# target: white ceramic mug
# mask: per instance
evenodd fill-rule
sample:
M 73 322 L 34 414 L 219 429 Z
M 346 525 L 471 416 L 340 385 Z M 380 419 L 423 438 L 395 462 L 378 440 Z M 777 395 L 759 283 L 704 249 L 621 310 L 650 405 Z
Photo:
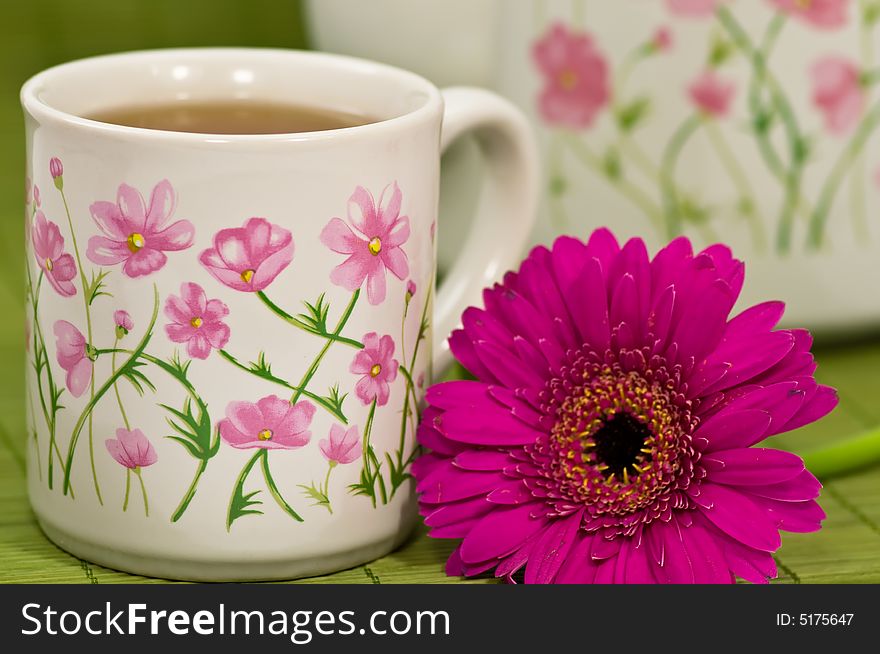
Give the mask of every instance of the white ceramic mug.
M 27 210 L 29 305 L 29 418 L 28 481 L 31 504 L 46 535 L 66 550 L 100 564 L 148 575 L 201 580 L 278 579 L 329 572 L 374 559 L 401 543 L 413 521 L 412 483 L 407 471 L 416 453 L 414 430 L 431 372 L 450 360 L 444 341 L 465 306 L 478 301 L 480 290 L 516 262 L 532 225 L 537 193 L 537 153 L 525 119 L 511 105 L 486 91 L 462 88 L 443 91 L 408 71 L 341 56 L 274 50 L 206 49 L 144 52 L 93 58 L 49 69 L 27 82 L 22 91 L 27 131 L 27 167 L 33 186 Z M 150 130 L 95 122 L 84 116 L 122 106 L 239 98 L 323 107 L 374 117 L 365 125 L 321 132 L 261 135 L 216 135 Z M 459 135 L 476 132 L 491 170 L 479 215 L 457 262 L 433 299 L 440 152 Z
M 740 301 L 746 306 L 772 297 L 787 301 L 786 325 L 809 327 L 822 338 L 880 326 L 880 220 L 880 134 L 880 73 L 873 53 L 880 45 L 880 8 L 875 1 L 723 0 L 449 0 L 308 0 L 306 6 L 317 48 L 392 62 L 398 61 L 436 81 L 482 85 L 501 93 L 527 112 L 537 131 L 545 170 L 544 199 L 533 241 L 548 242 L 561 233 L 587 234 L 597 226 L 612 225 L 618 237 L 643 236 L 653 250 L 681 231 L 701 246 L 722 240 L 748 263 L 749 279 Z M 466 185 L 446 186 L 440 204 L 446 216 L 467 197 Z M 479 163 L 460 156 L 449 180 L 478 178 Z M 405 20 L 413 14 L 431 17 L 422 21 Z

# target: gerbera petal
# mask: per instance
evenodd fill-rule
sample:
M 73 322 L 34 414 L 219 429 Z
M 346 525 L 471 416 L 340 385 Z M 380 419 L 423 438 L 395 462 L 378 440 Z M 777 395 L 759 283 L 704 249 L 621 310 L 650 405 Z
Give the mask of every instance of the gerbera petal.
M 784 482 L 772 484 L 749 485 L 745 490 L 751 494 L 770 499 L 782 501 L 800 502 L 813 499 L 819 496 L 822 486 L 816 477 L 807 470 L 803 471 L 793 478 Z
M 590 550 L 592 546 L 592 537 L 579 532 L 576 537 L 576 541 L 568 553 L 557 574 L 556 582 L 562 584 L 585 584 L 593 582 L 596 572 L 597 566 L 590 556 Z
M 503 477 L 497 472 L 481 472 L 463 471 L 446 462 L 438 466 L 426 477 L 421 480 L 417 486 L 421 501 L 431 504 L 437 504 L 454 502 L 475 497 L 488 495 L 493 489 L 504 481 Z
M 836 389 L 826 386 L 819 386 L 811 397 L 804 400 L 804 404 L 800 409 L 785 425 L 785 430 L 790 431 L 820 419 L 831 412 L 838 405 L 839 399 Z
M 700 487 L 700 495 L 694 499 L 701 508 L 704 515 L 720 529 L 733 538 L 748 546 L 762 551 L 773 552 L 779 548 L 781 541 L 776 527 L 765 511 L 754 501 L 738 491 L 722 485 L 703 482 Z
M 694 573 L 689 555 L 682 538 L 679 526 L 676 521 L 667 522 L 654 521 L 648 529 L 648 537 L 655 541 L 654 551 L 662 551 L 662 561 L 653 571 L 661 582 L 676 584 L 688 584 L 694 582 Z
M 767 512 L 769 517 L 778 529 L 791 532 L 805 533 L 818 531 L 821 527 L 821 523 L 826 517 L 824 510 L 813 500 L 798 502 L 779 501 L 761 497 L 754 497 L 752 501 Z
M 724 556 L 714 537 L 697 522 L 689 527 L 680 529 L 680 533 L 685 546 L 694 576 L 694 582 L 698 584 L 728 584 L 733 582 L 731 574 L 726 564 Z
M 799 456 L 784 451 L 764 448 L 748 447 L 744 448 L 714 451 L 704 457 L 703 462 L 709 472 L 709 479 L 714 483 L 719 483 L 730 486 L 771 484 L 784 482 L 794 478 L 804 470 L 804 462 Z
M 547 519 L 539 517 L 532 517 L 533 504 L 501 508 L 490 513 L 479 521 L 465 538 L 461 546 L 461 559 L 467 563 L 477 563 L 507 555 L 547 524 Z
M 754 409 L 746 409 L 740 411 L 734 410 L 721 412 L 709 418 L 694 432 L 694 439 L 704 439 L 709 443 L 705 449 L 708 452 L 742 446 L 759 441 L 765 434 L 772 420 L 770 414 L 765 411 Z
M 543 532 L 531 548 L 525 572 L 525 582 L 541 584 L 552 583 L 561 566 L 564 562 L 576 539 L 576 535 L 580 526 L 582 510 L 569 516 L 554 520 Z
M 467 410 L 454 409 L 445 412 L 435 420 L 434 427 L 445 436 L 453 440 L 474 445 L 495 446 L 510 446 L 531 444 L 537 441 L 543 433 L 531 428 L 502 409 L 482 411 L 477 415 Z
M 771 579 L 777 576 L 776 564 L 771 554 L 750 548 L 732 539 L 725 539 L 720 543 L 730 570 L 736 575 L 747 581 L 754 583 L 765 584 Z

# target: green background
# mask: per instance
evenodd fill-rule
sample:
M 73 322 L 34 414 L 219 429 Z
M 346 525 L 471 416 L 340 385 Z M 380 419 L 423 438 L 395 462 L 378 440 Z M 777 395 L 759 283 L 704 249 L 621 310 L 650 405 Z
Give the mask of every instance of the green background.
M 301 48 L 307 46 L 299 3 L 292 0 L 89 0 L 85 2 L 54 0 L 28 0 L 4 4 L 0 12 L 0 317 L 0 503 L 0 582 L 120 583 L 147 580 L 95 566 L 64 554 L 41 535 L 28 506 L 24 486 L 24 398 L 21 383 L 24 363 L 23 250 L 24 141 L 18 90 L 27 77 L 49 66 L 72 59 L 117 51 L 160 47 L 229 45 Z M 880 582 L 880 471 L 875 467 L 827 481 L 821 502 L 829 517 L 819 534 L 786 535 L 777 558 L 781 582 Z M 820 380 L 839 387 L 842 405 L 826 421 L 777 438 L 775 444 L 802 452 L 836 442 L 880 423 L 880 343 L 868 340 L 818 350 Z M 306 581 L 371 583 L 452 581 L 443 575 L 443 564 L 452 544 L 429 540 L 420 529 L 402 549 L 378 561 L 331 576 Z

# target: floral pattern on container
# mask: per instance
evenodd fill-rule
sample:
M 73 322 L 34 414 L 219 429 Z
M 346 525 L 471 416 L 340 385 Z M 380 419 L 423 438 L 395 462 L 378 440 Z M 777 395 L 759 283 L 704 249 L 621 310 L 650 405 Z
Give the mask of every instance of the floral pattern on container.
M 872 141 L 880 124 L 880 107 L 872 91 L 880 80 L 880 72 L 869 46 L 880 22 L 880 3 L 872 0 L 857 3 L 850 0 L 763 0 L 747 10 L 745 2 L 722 0 L 656 0 L 670 21 L 634 41 L 625 53 L 611 57 L 609 45 L 591 26 L 586 0 L 552 5 L 567 10 L 551 11 L 545 0 L 536 0 L 536 30 L 530 54 L 535 77 L 533 104 L 547 129 L 546 158 L 549 175 L 548 212 L 558 231 L 572 231 L 567 198 L 581 185 L 580 169 L 620 198 L 663 241 L 687 232 L 707 243 L 717 241 L 715 224 L 732 215 L 742 220 L 741 230 L 758 253 L 816 252 L 831 246 L 829 220 L 837 205 L 851 220 L 856 241 L 869 235 L 868 197 L 870 193 Z M 802 62 L 800 72 L 781 62 L 794 47 L 789 31 L 814 31 L 818 37 L 845 29 L 858 31 L 850 45 Z M 708 145 L 710 167 L 717 163 L 719 183 L 728 187 L 707 199 L 700 185 L 680 172 L 682 159 L 697 156 L 703 143 Z M 664 93 L 646 89 L 649 82 L 680 70 L 691 70 L 688 83 Z M 673 48 L 679 29 L 690 45 L 694 34 L 705 34 L 702 58 L 691 47 Z M 693 108 L 673 130 L 662 126 L 669 116 L 683 112 L 668 105 L 683 100 Z M 795 91 L 797 77 L 806 80 L 809 92 Z M 745 161 L 746 147 L 754 156 Z
M 384 187 L 377 204 L 369 190 L 358 186 L 348 200 L 348 224 L 332 217 L 317 239 L 332 251 L 349 255 L 345 262 L 325 270 L 328 285 L 342 285 L 352 293 L 342 311 L 334 311 L 324 293 L 298 313 L 283 309 L 271 286 L 294 262 L 294 234 L 266 218 L 253 217 L 211 235 L 211 246 L 196 255 L 185 252 L 196 242 L 195 226 L 187 220 L 174 220 L 178 194 L 168 179 L 155 184 L 148 202 L 133 186 L 119 183 L 116 202 L 97 201 L 84 208 L 70 206 L 64 190 L 64 164 L 53 156 L 46 169 L 66 211 L 68 231 L 45 217 L 36 183 L 27 194 L 29 243 L 34 260 L 27 267 L 29 312 L 28 347 L 39 405 L 31 414 L 41 478 L 47 486 L 76 500 L 74 466 L 86 447 L 95 501 L 104 504 L 94 445 L 96 408 L 118 420 L 114 438 L 103 439 L 108 455 L 126 470 L 122 511 L 128 511 L 133 474 L 138 480 L 146 519 L 159 513 L 176 523 L 197 500 L 200 482 L 224 442 L 243 457 L 239 475 L 232 480 L 225 525 L 229 532 L 237 520 L 265 512 L 259 489 L 250 489 L 252 472 L 259 467 L 267 494 L 293 521 L 304 522 L 310 507 L 295 507 L 284 494 L 270 467 L 280 468 L 300 451 L 313 450 L 328 462 L 323 483 L 299 484 L 317 509 L 331 511 L 331 471 L 361 460 L 363 468 L 357 482 L 339 486 L 335 491 L 365 496 L 371 505 L 387 504 L 411 477 L 409 469 L 417 453 L 415 426 L 420 413 L 421 387 L 411 381 L 421 345 L 428 333 L 431 292 L 424 293 L 417 340 L 405 349 L 406 318 L 417 291 L 404 248 L 410 236 L 409 216 L 402 215 L 403 193 L 395 181 Z M 253 362 L 245 362 L 233 352 L 253 343 L 253 334 L 232 333 L 227 295 L 238 292 L 250 294 L 264 311 L 318 346 L 316 356 L 289 379 L 261 351 Z M 178 455 L 194 460 L 194 475 L 176 506 L 150 506 L 142 469 L 161 466 L 172 454 L 158 455 L 154 442 L 130 421 L 128 403 L 155 404 L 165 415 L 170 433 L 152 435 L 179 445 Z M 224 416 L 211 415 L 208 400 L 191 373 L 211 356 L 229 365 L 230 379 L 248 377 L 279 390 L 253 402 L 245 398 L 227 403 Z M 358 339 L 345 330 L 354 312 L 382 311 L 389 287 L 402 296 L 401 340 L 371 332 Z M 161 297 L 159 284 L 148 279 L 166 265 L 169 253 L 194 259 L 218 285 L 206 288 L 194 281 L 183 281 L 178 290 Z M 50 356 L 39 305 L 44 286 L 63 298 L 84 297 L 79 311 L 52 324 L 54 356 Z M 313 381 L 331 347 L 352 350 L 352 375 L 343 375 L 328 390 L 315 389 Z M 369 438 L 377 410 L 401 415 L 399 446 L 380 452 Z M 160 309 L 166 321 L 162 327 L 174 354 L 164 358 L 154 354 Z M 98 233 L 76 234 L 72 212 L 86 210 Z M 352 394 L 367 413 L 364 424 L 353 424 L 346 413 Z M 117 297 L 129 303 L 126 307 L 110 306 L 106 299 L 114 297 L 116 279 L 129 285 Z M 313 444 L 312 431 L 319 420 L 330 420 L 328 436 Z M 150 319 L 135 321 L 129 308 L 151 305 Z M 395 351 L 411 355 L 407 363 L 394 358 Z M 86 260 L 77 244 L 87 237 Z M 39 455 L 48 434 L 47 458 Z M 358 303 L 364 285 L 368 304 Z M 157 373 L 172 383 L 155 384 Z M 88 262 L 107 267 L 88 270 Z

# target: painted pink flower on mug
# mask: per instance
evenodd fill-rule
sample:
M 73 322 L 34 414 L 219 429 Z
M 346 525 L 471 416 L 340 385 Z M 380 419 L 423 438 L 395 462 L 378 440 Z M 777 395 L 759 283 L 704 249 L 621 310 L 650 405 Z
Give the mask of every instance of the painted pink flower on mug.
M 328 438 L 319 440 L 319 447 L 321 452 L 331 465 L 351 463 L 362 456 L 362 447 L 358 427 L 354 425 L 347 430 L 339 424 L 334 424 L 331 428 Z
M 229 287 L 242 292 L 256 292 L 264 290 L 292 261 L 294 253 L 294 243 L 291 232 L 260 217 L 252 217 L 246 221 L 242 227 L 222 229 L 214 235 L 212 248 L 204 250 L 199 256 L 199 260 L 209 273 L 219 281 Z
M 409 274 L 408 258 L 402 247 L 410 237 L 409 216 L 401 215 L 402 194 L 396 182 L 384 188 L 377 204 L 368 189 L 358 186 L 349 199 L 347 210 L 348 224 L 337 216 L 331 219 L 320 234 L 320 241 L 332 251 L 348 256 L 345 261 L 334 268 L 330 276 L 331 282 L 353 292 L 362 287 L 365 281 L 368 301 L 374 305 L 382 303 L 386 296 L 386 273 L 390 272 L 401 281 Z
M 89 346 L 84 335 L 71 323 L 65 320 L 59 320 L 54 323 L 53 329 L 56 339 L 56 355 L 58 363 L 66 373 L 66 387 L 74 397 L 80 397 L 88 387 L 93 368 L 93 362 L 89 355 Z
M 713 71 L 707 70 L 700 75 L 688 88 L 688 94 L 692 102 L 698 110 L 711 117 L 724 117 L 728 112 L 736 90 L 734 83 L 726 80 Z
M 682 17 L 701 18 L 710 17 L 722 0 L 666 0 L 666 4 L 669 11 L 675 15 Z
M 393 357 L 395 346 L 393 338 L 389 335 L 385 335 L 380 338 L 377 333 L 371 332 L 363 336 L 364 348 L 356 354 L 350 366 L 350 372 L 362 376 L 355 388 L 355 394 L 365 406 L 375 401 L 378 406 L 383 406 L 388 403 L 390 392 L 390 384 L 397 378 L 399 363 Z
M 204 290 L 200 285 L 192 282 L 181 283 L 180 295 L 169 295 L 164 306 L 164 315 L 172 321 L 164 327 L 169 340 L 179 343 L 186 343 L 187 352 L 192 358 L 207 359 L 212 349 L 222 349 L 230 338 L 230 329 L 222 320 L 230 313 L 227 305 L 219 299 L 208 299 Z
M 535 64 L 544 77 L 544 86 L 538 101 L 540 113 L 547 123 L 573 128 L 587 128 L 592 125 L 600 111 L 608 105 L 611 95 L 609 73 L 607 61 L 588 34 L 571 30 L 562 23 L 555 23 L 540 41 L 533 46 L 532 54 Z
M 169 180 L 162 180 L 154 187 L 148 205 L 138 190 L 126 184 L 121 184 L 118 189 L 116 202 L 104 201 L 94 202 L 90 207 L 91 216 L 105 236 L 92 236 L 88 241 L 87 256 L 95 264 L 109 266 L 123 263 L 123 274 L 133 278 L 148 275 L 162 269 L 168 260 L 165 252 L 185 250 L 193 244 L 195 229 L 189 220 L 180 220 L 169 224 L 176 205 L 176 194 Z
M 655 52 L 668 52 L 673 48 L 674 42 L 674 37 L 672 32 L 667 26 L 661 26 L 656 30 L 651 39 L 650 46 Z
M 265 449 L 296 449 L 308 444 L 311 438 L 310 425 L 316 410 L 314 405 L 307 401 L 301 401 L 293 405 L 287 400 L 271 394 L 255 403 L 243 401 L 230 402 L 226 409 L 226 417 L 217 424 L 221 437 L 233 447 L 240 449 L 258 448 Z
M 72 281 L 76 275 L 77 271 L 73 256 L 63 251 L 64 245 L 64 239 L 61 235 L 58 225 L 47 219 L 42 211 L 37 210 L 31 231 L 31 239 L 35 258 L 45 277 L 56 292 L 63 297 L 69 297 L 75 295 L 77 291 Z
M 134 470 L 150 466 L 157 462 L 158 456 L 152 444 L 140 429 L 127 430 L 119 427 L 116 431 L 116 439 L 106 439 L 105 445 L 112 458 L 118 463 L 126 468 Z
M 768 0 L 776 9 L 798 18 L 815 28 L 828 30 L 843 27 L 848 22 L 848 4 L 850 0 Z
M 113 315 L 116 334 L 117 338 L 121 338 L 129 333 L 134 327 L 133 321 L 129 313 L 124 310 L 116 310 Z
M 851 130 L 860 120 L 866 101 L 866 95 L 861 80 L 860 70 L 854 63 L 843 57 L 827 56 L 814 63 L 810 71 L 813 88 L 813 102 L 824 115 L 826 129 L 832 134 L 841 135 Z

